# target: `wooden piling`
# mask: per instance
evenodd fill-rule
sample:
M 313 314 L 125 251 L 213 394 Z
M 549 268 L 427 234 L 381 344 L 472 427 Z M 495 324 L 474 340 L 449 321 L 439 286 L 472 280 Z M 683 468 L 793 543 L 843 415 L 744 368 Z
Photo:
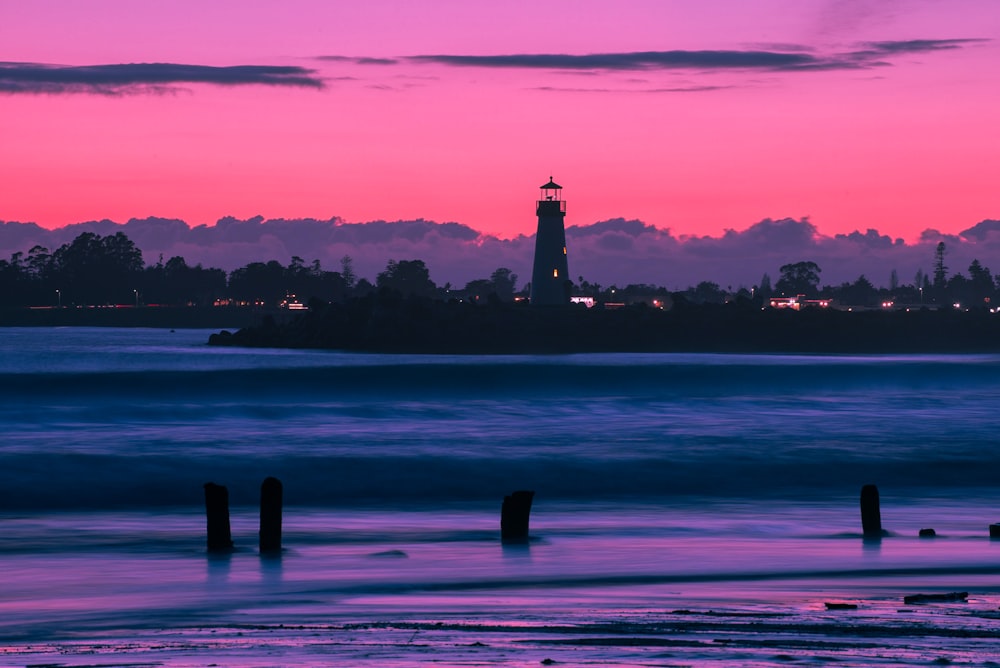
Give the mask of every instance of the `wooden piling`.
M 209 552 L 224 552 L 231 551 L 233 547 L 233 542 L 231 537 L 228 496 L 228 491 L 226 487 L 210 482 L 204 485 L 207 522 L 207 548 Z
M 282 483 L 275 477 L 267 477 L 261 485 L 260 508 L 259 550 L 261 554 L 272 553 L 280 553 L 281 549 L 282 517 L 283 491 Z
M 534 492 L 521 490 L 504 497 L 501 512 L 501 542 L 506 543 L 526 543 L 528 539 L 530 513 Z
M 860 503 L 862 521 L 863 535 L 865 539 L 881 538 L 883 534 L 881 522 L 880 511 L 879 493 L 876 485 L 869 484 L 863 486 L 861 490 Z

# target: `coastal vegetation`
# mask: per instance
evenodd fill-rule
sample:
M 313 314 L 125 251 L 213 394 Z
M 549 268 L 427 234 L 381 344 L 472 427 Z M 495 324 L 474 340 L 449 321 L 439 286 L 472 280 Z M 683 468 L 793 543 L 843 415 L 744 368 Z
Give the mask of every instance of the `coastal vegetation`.
M 181 255 L 145 264 L 141 250 L 122 232 L 104 236 L 88 232 L 52 251 L 40 245 L 0 260 L 0 307 L 21 307 L 103 305 L 156 305 L 189 306 L 233 305 L 275 307 L 294 298 L 305 305 L 311 301 L 338 302 L 386 289 L 408 296 L 483 302 L 492 298 L 506 303 L 528 295 L 530 284 L 518 284 L 518 275 L 504 266 L 463 285 L 436 284 L 422 259 L 389 259 L 384 270 L 371 280 L 356 275 L 350 255 L 343 257 L 336 271 L 293 255 L 286 265 L 277 260 L 251 262 L 232 271 L 189 264 Z M 598 303 L 664 305 L 677 298 L 696 304 L 726 304 L 743 299 L 764 304 L 774 295 L 828 300 L 839 306 L 858 309 L 879 308 L 888 303 L 913 307 L 987 308 L 1000 297 L 1000 278 L 975 259 L 965 272 L 948 273 L 946 244 L 936 246 L 931 272 L 918 271 L 910 283 L 903 282 L 893 270 L 888 286 L 877 286 L 866 276 L 836 285 L 821 285 L 822 268 L 810 260 L 790 262 L 779 267 L 774 282 L 766 272 L 754 286 L 722 286 L 708 279 L 679 291 L 652 284 L 604 285 L 579 276 L 572 286 L 573 295 Z

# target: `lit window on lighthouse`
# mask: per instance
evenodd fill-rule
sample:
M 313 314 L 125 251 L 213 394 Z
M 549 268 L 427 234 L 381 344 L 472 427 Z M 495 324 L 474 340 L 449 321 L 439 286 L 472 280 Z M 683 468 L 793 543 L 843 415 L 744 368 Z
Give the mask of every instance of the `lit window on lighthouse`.
M 567 249 L 564 245 L 563 250 L 564 255 L 567 255 Z
M 553 269 L 553 278 L 558 278 L 558 269 Z

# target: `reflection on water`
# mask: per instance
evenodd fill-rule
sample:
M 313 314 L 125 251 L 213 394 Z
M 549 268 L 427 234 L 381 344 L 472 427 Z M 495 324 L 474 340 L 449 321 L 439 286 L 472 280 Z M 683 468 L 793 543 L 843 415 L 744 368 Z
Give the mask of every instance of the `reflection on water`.
M 221 556 L 205 553 L 202 517 L 190 512 L 105 512 L 3 517 L 6 532 L 0 539 L 0 560 L 7 578 L 0 606 L 0 636 L 12 650 L 36 663 L 87 649 L 78 641 L 82 633 L 111 648 L 123 634 L 132 640 L 115 652 L 148 661 L 148 652 L 169 650 L 155 659 L 167 666 L 217 661 L 220 651 L 242 665 L 254 665 L 280 650 L 283 664 L 317 662 L 316 634 L 350 635 L 325 649 L 334 662 L 419 665 L 423 654 L 406 638 L 418 633 L 440 661 L 463 663 L 462 648 L 480 641 L 490 664 L 501 660 L 496 642 L 545 653 L 530 656 L 536 663 L 551 655 L 552 642 L 580 642 L 581 634 L 605 639 L 594 662 L 639 661 L 635 637 L 675 637 L 696 653 L 674 656 L 682 662 L 746 661 L 746 629 L 801 640 L 803 626 L 849 624 L 842 630 L 816 631 L 843 640 L 858 619 L 867 619 L 866 643 L 880 632 L 890 639 L 881 656 L 898 660 L 922 650 L 925 624 L 974 653 L 978 624 L 1000 601 L 1000 544 L 989 540 L 983 515 L 996 505 L 996 498 L 965 502 L 913 501 L 883 495 L 884 524 L 895 533 L 877 544 L 863 541 L 855 499 L 832 499 L 825 505 L 774 501 L 684 505 L 535 503 L 530 545 L 503 546 L 499 539 L 499 509 L 433 510 L 286 508 L 284 553 L 263 559 L 256 551 L 255 507 L 233 508 L 235 552 Z M 902 594 L 972 590 L 971 601 L 955 613 L 929 608 L 913 611 L 904 620 L 919 630 L 896 636 Z M 861 606 L 852 618 L 827 611 L 823 602 L 834 600 Z M 690 645 L 691 634 L 704 632 L 737 644 Z M 916 532 L 927 523 L 939 527 L 939 540 L 921 540 Z M 828 643 L 823 651 L 849 666 L 851 658 Z M 356 641 L 370 646 L 367 655 L 354 655 Z M 84 523 L 101 531 L 79 531 Z M 901 637 L 912 639 L 892 650 Z M 51 531 L 65 540 L 48 540 Z

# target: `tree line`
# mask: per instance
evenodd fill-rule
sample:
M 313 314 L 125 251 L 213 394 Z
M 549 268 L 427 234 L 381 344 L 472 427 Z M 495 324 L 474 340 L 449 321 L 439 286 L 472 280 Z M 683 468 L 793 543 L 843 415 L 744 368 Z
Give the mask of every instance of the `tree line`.
M 220 303 L 243 305 L 276 306 L 294 297 L 305 304 L 312 300 L 335 302 L 377 291 L 394 291 L 403 295 L 442 299 L 457 298 L 473 302 L 510 301 L 530 293 L 530 283 L 518 288 L 518 276 L 506 267 L 499 267 L 488 276 L 468 282 L 463 287 L 435 284 L 423 260 L 390 260 L 373 282 L 356 275 L 350 255 L 342 257 L 338 271 L 325 270 L 317 259 L 309 263 L 294 255 L 286 266 L 276 260 L 250 263 L 231 272 L 189 264 L 179 255 L 146 266 L 141 251 L 122 231 L 105 237 L 88 231 L 53 251 L 41 246 L 12 254 L 9 260 L 0 260 L 0 307 L 147 304 L 204 306 Z M 947 248 L 943 242 L 937 245 L 931 274 L 919 270 L 911 283 L 902 283 L 894 270 L 888 286 L 876 287 L 865 275 L 839 285 L 820 285 L 821 268 L 814 262 L 803 261 L 782 265 L 774 285 L 765 273 L 756 286 L 733 289 L 706 280 L 677 293 L 652 284 L 602 285 L 579 277 L 572 287 L 573 294 L 593 298 L 596 303 L 670 300 L 714 304 L 749 300 L 762 303 L 776 295 L 829 299 L 849 306 L 872 307 L 888 302 L 910 305 L 960 305 L 964 308 L 986 307 L 1000 296 L 1000 278 L 975 259 L 965 272 L 950 273 L 946 262 Z
M 8 260 L 0 260 L 0 307 L 103 305 L 135 305 L 205 306 L 221 303 L 239 305 L 277 306 L 292 299 L 307 303 L 311 300 L 333 302 L 383 289 L 436 298 L 454 296 L 456 290 L 449 284 L 439 287 L 430 278 L 429 270 L 422 260 L 391 260 L 373 282 L 357 276 L 350 255 L 345 255 L 340 261 L 339 271 L 325 270 L 317 259 L 308 264 L 295 255 L 286 266 L 276 260 L 249 263 L 228 273 L 222 269 L 191 265 L 179 255 L 147 265 L 139 248 L 122 232 L 106 236 L 85 232 L 53 251 L 37 244 L 26 253 L 15 251 Z M 513 301 L 518 277 L 510 269 L 500 267 L 487 278 L 470 281 L 459 293 L 475 301 L 497 298 L 506 301 Z

